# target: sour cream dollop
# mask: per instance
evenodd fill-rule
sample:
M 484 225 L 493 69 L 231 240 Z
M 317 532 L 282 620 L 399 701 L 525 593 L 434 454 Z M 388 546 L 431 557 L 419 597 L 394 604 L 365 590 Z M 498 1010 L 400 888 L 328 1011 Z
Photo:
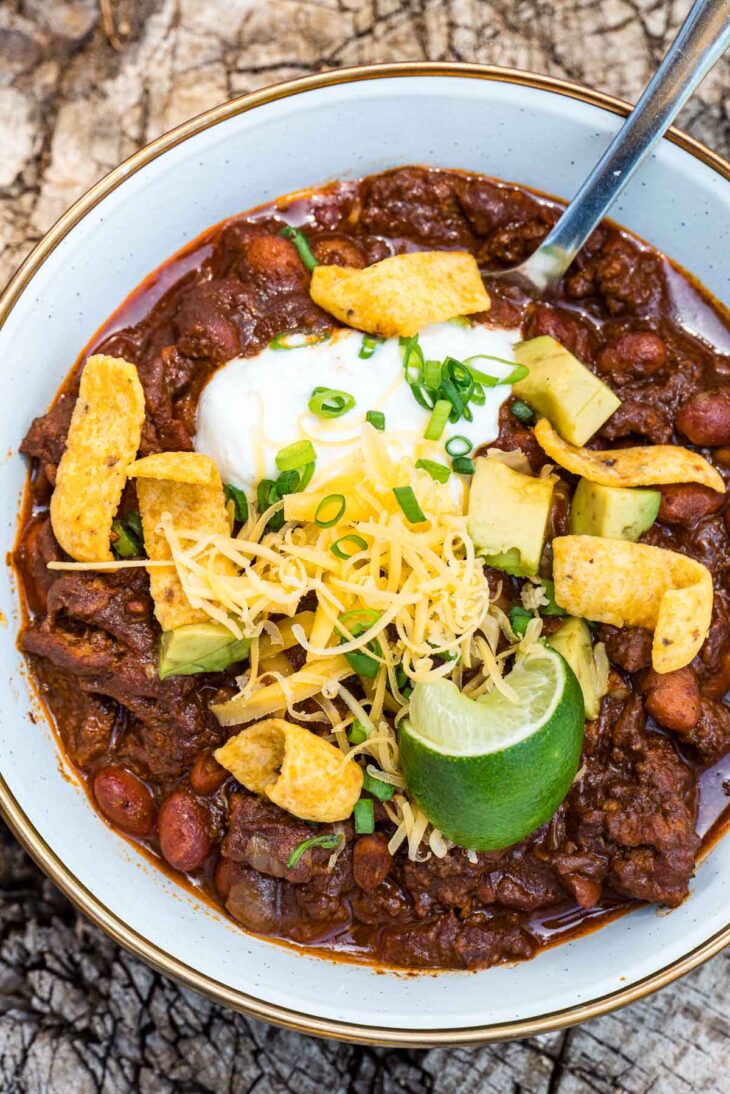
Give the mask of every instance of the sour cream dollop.
M 257 355 L 232 359 L 219 369 L 204 388 L 198 405 L 195 449 L 214 458 L 224 481 L 250 492 L 262 478 L 277 478 L 276 453 L 296 441 L 309 438 L 317 454 L 314 486 L 358 450 L 367 410 L 383 412 L 386 432 L 397 432 L 401 441 L 415 449 L 426 428 L 431 413 L 418 404 L 405 377 L 402 351 L 397 338 L 385 340 L 367 360 L 360 357 L 364 335 L 344 329 L 328 340 L 287 350 L 268 347 Z M 459 321 L 430 325 L 418 335 L 425 359 L 443 361 L 448 355 L 461 361 L 480 353 L 514 362 L 513 347 L 522 338 L 519 329 L 495 329 Z M 499 409 L 509 394 L 509 386 L 485 388 L 485 403 L 480 406 L 470 402 L 473 420 L 447 424 L 441 442 L 456 434 L 466 435 L 475 446 L 497 438 Z M 337 419 L 320 419 L 307 409 L 315 386 L 347 391 L 356 400 L 353 408 Z M 498 361 L 480 360 L 473 363 L 483 372 L 503 379 L 511 368 Z

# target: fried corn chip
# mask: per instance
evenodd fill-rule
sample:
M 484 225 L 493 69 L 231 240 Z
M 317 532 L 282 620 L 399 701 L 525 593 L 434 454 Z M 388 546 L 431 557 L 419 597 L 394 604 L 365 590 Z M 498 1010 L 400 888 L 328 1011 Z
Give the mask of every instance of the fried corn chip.
M 363 777 L 361 770 L 355 762 L 344 757 L 339 749 L 308 730 L 281 719 L 267 719 L 239 733 L 215 752 L 215 759 L 250 791 L 267 797 L 276 805 L 303 820 L 321 823 L 341 821 L 350 816 L 362 789 Z
M 563 536 L 553 540 L 553 573 L 556 602 L 571 615 L 617 626 L 641 626 L 654 631 L 652 654 L 653 668 L 660 673 L 670 672 L 689 664 L 701 647 L 708 633 L 712 611 L 713 591 L 711 574 L 704 565 L 679 553 L 640 543 L 589 536 Z
M 351 665 L 343 655 L 335 654 L 306 665 L 288 678 L 286 690 L 279 681 L 260 688 L 251 694 L 236 696 L 224 703 L 210 705 L 219 723 L 225 726 L 241 724 L 286 710 L 287 706 L 306 700 L 320 693 L 329 682 L 339 681 L 353 672 Z
M 164 514 L 168 514 L 176 531 L 181 531 L 229 535 L 229 523 L 222 484 L 215 464 L 209 457 L 192 453 L 163 453 L 146 459 L 159 461 L 154 466 L 163 469 L 162 456 L 170 457 L 169 463 L 173 473 L 181 474 L 180 468 L 184 466 L 191 477 L 207 475 L 207 484 L 160 478 L 137 478 L 137 489 L 146 553 L 152 561 L 172 559 L 169 543 L 159 524 Z M 155 605 L 155 614 L 164 632 L 186 624 L 211 621 L 206 613 L 190 604 L 176 570 L 171 568 L 149 568 L 150 589 Z M 236 572 L 235 564 L 220 556 L 215 559 L 215 570 L 230 576 Z M 174 457 L 188 457 L 185 464 L 175 462 Z
M 544 417 L 535 426 L 534 433 L 541 446 L 551 459 L 565 469 L 590 481 L 606 486 L 625 487 L 695 482 L 705 485 L 718 492 L 725 493 L 725 486 L 721 476 L 702 456 L 681 446 L 667 445 L 656 445 L 599 451 L 576 447 L 563 440 Z
M 165 451 L 148 456 L 134 462 L 128 469 L 128 476 L 137 479 L 163 479 L 167 481 L 195 485 L 212 485 L 216 482 L 217 471 L 215 463 L 210 457 L 194 452 Z
M 72 558 L 81 562 L 108 561 L 114 559 L 110 547 L 111 525 L 122 495 L 129 465 L 134 459 L 139 445 L 145 409 L 144 393 L 134 365 L 122 359 L 95 354 L 88 359 L 82 372 L 78 397 L 73 410 L 65 451 L 58 466 L 56 483 L 50 506 L 51 523 L 57 540 Z
M 435 251 L 401 254 L 387 258 L 361 270 L 331 265 L 317 265 L 312 272 L 310 292 L 314 302 L 350 327 L 386 337 L 415 335 L 428 324 L 487 310 L 491 305 L 474 258 L 468 253 Z

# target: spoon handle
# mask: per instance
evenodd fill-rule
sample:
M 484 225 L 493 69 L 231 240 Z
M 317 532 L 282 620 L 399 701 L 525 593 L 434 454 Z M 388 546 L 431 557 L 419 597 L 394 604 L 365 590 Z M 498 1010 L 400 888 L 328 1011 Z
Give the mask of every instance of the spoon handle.
M 538 249 L 519 269 L 541 291 L 562 275 L 643 160 L 657 144 L 680 110 L 711 68 L 730 45 L 730 0 L 696 0 L 662 62 L 638 102 L 605 152 L 575 195 L 564 213 Z

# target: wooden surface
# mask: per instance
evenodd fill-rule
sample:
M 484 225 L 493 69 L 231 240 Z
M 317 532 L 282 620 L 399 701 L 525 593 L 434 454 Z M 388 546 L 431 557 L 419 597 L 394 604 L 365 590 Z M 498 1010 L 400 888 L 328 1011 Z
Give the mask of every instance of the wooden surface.
M 0 283 L 69 203 L 124 156 L 181 120 L 236 94 L 286 78 L 341 65 L 409 59 L 456 59 L 518 66 L 577 80 L 634 100 L 689 5 L 668 0 L 181 0 L 0 0 Z M 0 848 L 0 1088 L 4 1094 L 205 1091 L 311 1094 L 539 1092 L 730 1092 L 730 953 L 724 954 L 649 1000 L 567 1032 L 474 1050 L 388 1051 L 321 1042 L 248 1021 L 179 988 L 125 954 L 75 912 L 5 833 Z M 730 69 L 726 61 L 714 71 L 683 115 L 683 126 L 722 153 L 730 155 Z

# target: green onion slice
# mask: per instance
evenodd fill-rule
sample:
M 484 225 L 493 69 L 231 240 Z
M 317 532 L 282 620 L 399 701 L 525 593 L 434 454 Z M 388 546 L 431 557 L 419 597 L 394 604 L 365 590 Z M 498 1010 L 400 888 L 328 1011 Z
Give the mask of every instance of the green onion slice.
M 112 525 L 112 532 L 117 536 L 112 545 L 114 553 L 120 558 L 127 559 L 133 558 L 143 553 L 143 538 L 140 514 L 134 510 L 124 517 L 113 520 Z
M 447 400 L 443 400 L 439 399 L 435 404 L 424 435 L 425 439 L 432 440 L 437 440 L 441 437 L 452 410 L 452 404 Z
M 475 471 L 475 466 L 474 462 L 471 458 L 464 456 L 458 456 L 452 460 L 452 469 L 457 473 L 469 475 L 473 475 Z
M 240 523 L 245 523 L 248 518 L 248 504 L 246 496 L 243 491 L 231 484 L 225 484 L 224 489 L 224 494 L 226 502 L 233 501 L 235 519 Z
M 286 447 L 278 452 L 275 458 L 278 470 L 283 472 L 297 469 L 315 461 L 316 453 L 311 442 L 307 440 L 300 440 Z
M 394 487 L 393 491 L 400 507 L 409 522 L 414 524 L 426 522 L 426 518 L 421 509 L 417 499 L 413 490 L 410 486 Z
M 296 470 L 282 471 L 275 482 L 276 489 L 280 497 L 285 497 L 286 495 L 298 492 L 300 488 L 300 473 Z
M 445 449 L 448 454 L 453 457 L 465 456 L 472 450 L 473 446 L 469 439 L 462 435 L 454 435 L 445 443 Z
M 410 384 L 411 392 L 418 403 L 422 408 L 432 411 L 438 399 L 438 392 L 434 389 L 422 384 Z
M 354 534 L 349 534 L 340 538 L 331 545 L 331 551 L 338 559 L 347 560 L 353 557 L 361 551 L 367 549 L 367 541 L 361 536 Z M 348 552 L 344 548 L 344 544 L 353 544 L 356 549 Z
M 514 633 L 519 636 L 524 636 L 528 625 L 530 621 L 533 617 L 532 613 L 523 607 L 515 606 L 510 609 L 508 614 L 510 625 Z
M 370 734 L 366 726 L 356 718 L 347 731 L 348 740 L 354 745 L 358 745 L 363 743 L 369 738 Z
M 291 226 L 287 226 L 280 231 L 279 235 L 291 241 L 294 245 L 305 268 L 311 272 L 319 263 L 312 252 L 306 237 L 301 230 Z
M 354 397 L 349 393 L 341 390 L 323 387 L 315 387 L 308 403 L 308 409 L 318 417 L 325 419 L 333 419 L 341 416 L 353 408 L 356 404 Z
M 371 775 L 370 772 L 366 771 L 363 778 L 363 789 L 377 798 L 382 801 L 387 801 L 391 799 L 396 791 L 393 785 Z
M 425 362 L 423 378 L 424 385 L 438 391 L 441 382 L 442 370 L 442 363 L 436 360 L 429 360 Z
M 307 463 L 301 471 L 301 480 L 299 486 L 299 490 L 300 492 L 304 490 L 311 480 L 315 469 L 315 462 Z
M 361 835 L 373 833 L 375 828 L 374 809 L 374 804 L 372 799 L 360 798 L 354 807 L 353 816 L 355 833 Z
M 423 383 L 425 360 L 417 334 L 409 338 L 400 337 L 399 343 L 403 351 L 403 366 L 406 380 L 410 385 Z
M 301 842 L 291 853 L 287 859 L 286 864 L 287 869 L 294 869 L 302 856 L 306 851 L 313 847 L 321 847 L 332 850 L 340 847 L 344 840 L 343 834 L 335 833 L 322 834 L 310 837 Z
M 431 477 L 436 481 L 443 483 L 447 482 L 451 473 L 450 469 L 446 466 L 438 462 L 426 459 L 417 459 L 415 466 L 428 472 Z
M 556 603 L 554 581 L 550 579 L 540 579 L 545 595 L 548 601 L 547 605 L 544 605 L 539 608 L 540 613 L 547 616 L 554 616 L 559 617 L 566 616 L 568 613 Z
M 362 359 L 368 359 L 374 354 L 377 348 L 386 340 L 380 336 L 367 334 L 363 336 L 361 348 L 358 355 Z
M 354 609 L 339 616 L 339 621 L 349 634 L 345 635 L 341 632 L 341 644 L 350 640 L 348 635 L 356 638 L 363 634 L 376 624 L 380 618 L 380 613 L 373 609 Z M 362 650 L 357 650 L 345 654 L 346 659 L 357 674 L 368 679 L 374 679 L 378 674 L 380 667 L 379 661 Z M 374 638 L 368 647 L 376 657 L 382 657 L 382 648 L 378 640 Z
M 382 411 L 369 410 L 366 414 L 366 421 L 379 431 L 384 431 L 385 427 L 385 415 Z
M 499 385 L 511 385 L 525 378 L 530 370 L 526 367 L 496 356 L 484 354 L 477 354 L 465 359 L 464 363 L 468 368 L 475 381 L 479 381 L 486 387 L 493 387 Z M 511 371 L 507 377 L 500 378 L 483 372 L 473 366 L 472 361 L 481 360 L 493 361 L 510 367 Z
M 330 340 L 332 336 L 331 330 L 317 332 L 303 331 L 284 332 L 276 336 L 269 344 L 268 348 L 275 350 L 292 350 L 322 343 Z
M 509 408 L 510 414 L 523 424 L 531 424 L 535 419 L 535 414 L 533 410 L 528 404 L 521 400 L 516 399 L 510 404 Z
M 319 527 L 326 528 L 334 526 L 342 517 L 345 511 L 346 505 L 346 500 L 343 494 L 331 494 L 324 497 L 317 507 L 314 518 L 315 522 Z

